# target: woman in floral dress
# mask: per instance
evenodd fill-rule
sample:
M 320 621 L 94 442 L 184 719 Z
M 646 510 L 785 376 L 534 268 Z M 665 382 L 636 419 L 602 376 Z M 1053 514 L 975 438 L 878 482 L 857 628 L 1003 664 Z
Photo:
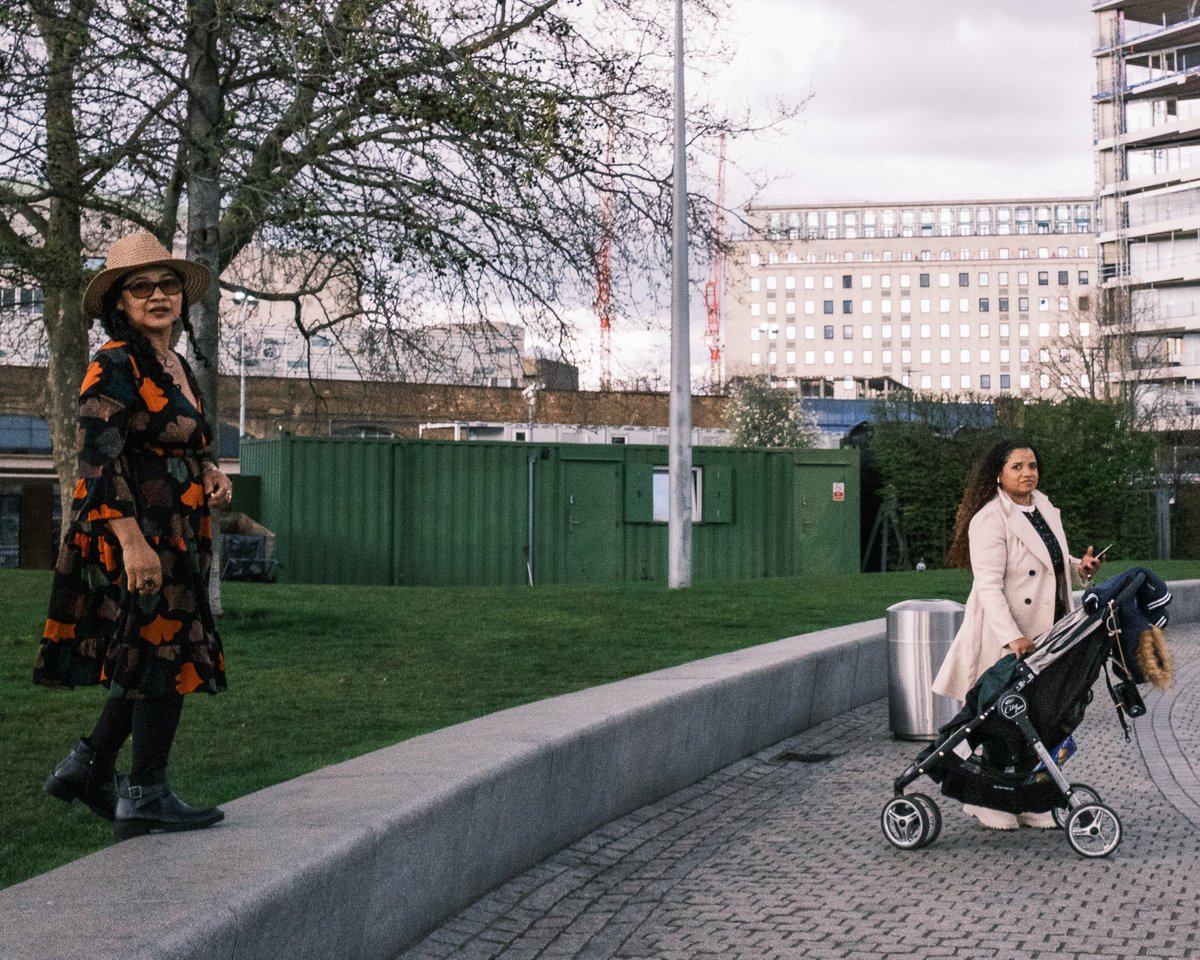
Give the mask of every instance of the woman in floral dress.
M 219 808 L 196 809 L 182 802 L 171 790 L 164 771 L 187 693 L 216 693 L 226 688 L 222 647 L 206 597 L 212 544 L 209 508 L 227 507 L 232 485 L 216 464 L 213 435 L 191 367 L 171 346 L 176 321 L 191 335 L 186 308 L 205 292 L 211 277 L 205 266 L 174 258 L 152 234 L 137 233 L 116 242 L 109 251 L 105 269 L 90 282 L 83 300 L 88 316 L 98 316 L 110 339 L 92 359 L 81 386 L 77 438 L 79 477 L 74 491 L 73 518 L 57 559 L 48 619 L 34 668 L 35 683 L 63 688 L 101 683 L 111 690 L 92 733 L 82 738 L 44 783 L 45 791 L 68 802 L 77 798 L 114 823 L 116 837 L 207 827 L 224 818 Z M 118 784 L 114 773 L 118 750 L 132 734 L 131 773 Z

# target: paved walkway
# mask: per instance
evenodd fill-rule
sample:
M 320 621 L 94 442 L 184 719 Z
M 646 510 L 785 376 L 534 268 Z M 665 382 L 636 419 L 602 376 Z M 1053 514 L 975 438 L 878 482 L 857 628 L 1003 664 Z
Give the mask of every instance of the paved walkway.
M 1125 836 L 1118 850 L 1106 859 L 1086 860 L 1074 854 L 1059 831 L 990 832 L 970 821 L 925 779 L 912 788 L 936 795 L 944 817 L 944 831 L 934 845 L 911 853 L 895 850 L 883 838 L 878 819 L 896 778 L 921 746 L 891 739 L 885 701 L 880 701 L 814 728 L 601 829 L 484 897 L 397 960 L 611 960 L 745 960 L 907 957 L 1088 960 L 1095 958 L 1200 958 L 1200 624 L 1170 631 L 1178 676 L 1173 690 L 1147 695 L 1148 713 L 1136 723 L 1134 740 L 1126 743 L 1102 683 L 1076 738 L 1081 747 L 1066 769 L 1070 779 L 1090 784 L 1121 817 Z

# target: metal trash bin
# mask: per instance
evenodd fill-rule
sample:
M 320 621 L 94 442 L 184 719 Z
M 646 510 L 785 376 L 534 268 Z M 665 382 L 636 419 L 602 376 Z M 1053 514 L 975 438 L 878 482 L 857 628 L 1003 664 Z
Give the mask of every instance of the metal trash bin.
M 963 620 L 965 607 L 957 602 L 939 599 L 902 601 L 889 607 L 886 615 L 889 683 L 889 727 L 895 737 L 912 740 L 933 740 L 939 728 L 955 716 L 961 708 L 956 701 L 934 694 L 931 689 L 932 682 L 944 659 Z

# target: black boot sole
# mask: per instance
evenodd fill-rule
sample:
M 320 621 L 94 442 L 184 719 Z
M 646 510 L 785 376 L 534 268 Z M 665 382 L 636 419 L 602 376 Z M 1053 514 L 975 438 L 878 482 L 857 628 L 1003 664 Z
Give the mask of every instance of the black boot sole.
M 211 816 L 185 821 L 164 821 L 152 819 L 125 819 L 113 821 L 113 832 L 117 840 L 124 840 L 153 833 L 163 833 L 182 832 L 208 828 L 224 820 L 223 811 L 215 811 Z

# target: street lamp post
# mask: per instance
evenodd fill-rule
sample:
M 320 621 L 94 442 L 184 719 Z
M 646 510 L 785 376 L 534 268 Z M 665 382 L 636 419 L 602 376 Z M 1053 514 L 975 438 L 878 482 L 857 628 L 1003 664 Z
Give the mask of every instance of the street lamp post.
M 675 0 L 675 51 L 674 158 L 672 209 L 671 381 L 669 402 L 670 436 L 669 461 L 668 588 L 690 588 L 692 579 L 692 535 L 693 497 L 691 431 L 690 342 L 690 311 L 689 306 L 686 163 L 686 137 L 684 99 L 684 56 L 682 0 Z

